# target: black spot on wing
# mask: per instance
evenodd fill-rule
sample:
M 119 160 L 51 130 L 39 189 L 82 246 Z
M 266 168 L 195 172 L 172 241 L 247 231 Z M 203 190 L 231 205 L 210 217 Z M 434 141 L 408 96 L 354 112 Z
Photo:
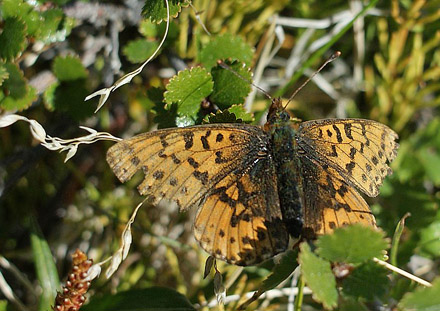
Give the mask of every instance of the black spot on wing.
M 348 188 L 344 185 L 341 185 L 339 189 L 336 191 L 341 195 L 339 196 L 344 197 L 344 195 L 348 192 Z
M 197 170 L 196 169 L 193 173 L 193 176 L 197 179 L 203 184 L 201 185 L 206 185 L 208 182 L 208 173 L 206 172 L 201 172 Z
M 365 182 L 367 181 L 367 176 L 364 174 L 362 174 L 361 177 L 364 183 Z
M 347 172 L 351 175 L 353 170 L 356 165 L 355 163 L 351 161 L 352 162 L 350 162 L 346 164 L 346 168 Z
M 223 155 L 222 151 L 218 151 L 214 154 L 216 155 L 215 162 L 218 164 L 225 163 L 229 161 L 228 159 L 222 157 Z
M 180 164 L 181 162 L 181 161 L 174 153 L 170 155 L 172 156 L 171 157 L 174 163 L 176 164 Z
M 257 237 L 259 241 L 264 241 L 266 238 L 266 233 L 260 230 L 257 232 Z
M 342 138 L 341 132 L 337 125 L 336 126 L 334 123 L 333 128 L 335 131 L 338 143 L 342 143 L 343 139 Z
M 201 139 L 202 145 L 205 150 L 209 150 L 210 148 L 210 147 L 207 137 L 210 135 L 205 135 L 207 136 L 201 136 Z M 209 133 L 211 132 L 209 131 L 208 131 Z
M 369 172 L 373 171 L 372 170 L 371 164 L 370 166 L 367 162 L 366 166 L 366 170 Z
M 176 186 L 178 183 L 177 179 L 175 177 L 171 177 L 169 181 L 169 184 L 172 186 Z
M 347 138 L 352 139 L 353 139 L 352 133 L 351 130 L 352 125 L 349 123 L 345 123 L 344 126 L 344 131 Z
M 354 157 L 357 151 L 356 148 L 352 147 L 351 147 L 349 156 L 350 156 L 351 159 L 354 159 Z
M 380 157 L 382 160 L 383 157 L 383 153 L 380 149 L 378 152 L 379 159 Z
M 362 135 L 365 136 L 366 134 L 366 128 L 364 123 L 361 123 L 361 125 Z
M 193 147 L 193 143 L 194 134 L 192 132 L 188 131 L 183 133 L 183 137 L 185 142 L 185 149 L 187 150 Z
M 160 170 L 158 170 L 153 173 L 153 178 L 157 179 L 158 180 L 162 179 L 164 176 L 164 172 Z
M 192 167 L 196 169 L 200 166 L 198 162 L 193 158 L 192 157 L 188 157 L 187 161 Z
M 165 148 L 169 146 L 168 142 L 166 140 L 167 134 L 161 134 L 160 136 L 160 140 L 163 148 Z
M 135 166 L 136 166 L 140 163 L 140 159 L 136 156 L 133 156 L 131 159 L 131 163 Z

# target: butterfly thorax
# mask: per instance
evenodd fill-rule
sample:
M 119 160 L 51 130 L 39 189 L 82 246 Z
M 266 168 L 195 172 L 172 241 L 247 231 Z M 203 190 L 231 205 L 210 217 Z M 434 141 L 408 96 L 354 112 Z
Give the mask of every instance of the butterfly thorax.
M 283 107 L 280 99 L 275 99 L 269 111 L 267 122 L 264 127 L 271 137 L 272 155 L 275 163 L 277 178 L 278 193 L 283 220 L 290 235 L 297 238 L 301 233 L 303 224 L 302 207 L 300 196 L 301 190 L 301 182 L 299 178 L 299 162 L 297 156 L 298 148 L 295 140 L 296 130 L 290 120 L 290 115 Z

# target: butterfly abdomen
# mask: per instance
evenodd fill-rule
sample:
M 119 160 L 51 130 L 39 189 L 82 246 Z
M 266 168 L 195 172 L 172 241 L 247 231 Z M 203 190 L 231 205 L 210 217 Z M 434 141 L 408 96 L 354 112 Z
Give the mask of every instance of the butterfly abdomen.
M 271 130 L 272 148 L 272 152 L 275 164 L 277 177 L 278 189 L 278 194 L 280 202 L 280 206 L 284 222 L 290 235 L 297 238 L 301 234 L 303 223 L 302 206 L 300 196 L 300 190 L 299 169 L 295 154 L 296 154 L 295 132 L 287 122 L 274 125 Z

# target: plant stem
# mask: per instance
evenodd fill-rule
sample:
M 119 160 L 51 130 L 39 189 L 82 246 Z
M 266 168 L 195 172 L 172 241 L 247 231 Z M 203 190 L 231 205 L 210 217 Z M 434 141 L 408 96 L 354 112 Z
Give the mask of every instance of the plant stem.
M 303 292 L 305 284 L 305 283 L 303 278 L 301 274 L 298 279 L 297 288 L 298 286 L 298 292 L 295 298 L 294 311 L 301 311 L 301 308 L 303 300 Z

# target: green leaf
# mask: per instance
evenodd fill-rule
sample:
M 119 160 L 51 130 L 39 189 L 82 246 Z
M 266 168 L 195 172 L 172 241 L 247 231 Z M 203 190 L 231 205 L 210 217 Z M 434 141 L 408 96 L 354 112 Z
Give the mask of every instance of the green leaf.
M 273 268 L 273 272 L 264 280 L 262 284 L 252 297 L 242 304 L 238 309 L 242 310 L 246 309 L 249 304 L 255 301 L 265 292 L 274 288 L 287 279 L 293 272 L 298 265 L 296 259 L 299 252 L 290 250 L 283 254 L 281 259 L 279 263 Z
M 199 57 L 200 57 L 200 61 L 206 68 L 210 69 L 216 65 L 218 60 L 224 60 L 229 59 L 234 60 L 238 60 L 244 63 L 249 67 L 251 65 L 253 54 L 253 49 L 239 37 L 227 33 L 222 35 L 215 37 L 201 50 Z
M 74 24 L 73 19 L 71 18 L 65 18 L 64 12 L 60 9 L 50 9 L 41 13 L 40 17 L 44 18 L 40 26 L 39 39 L 45 43 L 49 43 L 65 41 L 66 36 L 70 35 L 70 31 Z
M 75 120 L 80 121 L 92 115 L 94 111 L 95 107 L 89 102 L 85 102 L 84 99 L 89 93 L 86 87 L 86 79 L 80 79 L 73 81 L 62 82 L 56 87 L 54 95 L 54 102 L 55 110 L 61 111 L 66 113 Z
M 421 250 L 423 254 L 432 258 L 440 257 L 440 219 L 432 223 L 427 227 L 421 230 L 420 235 L 420 244 Z
M 267 277 L 263 282 L 259 290 L 264 292 L 265 291 L 273 289 L 286 279 L 295 269 L 298 265 L 297 260 L 298 252 L 290 250 L 283 254 L 281 259 L 279 263 L 273 268 L 272 274 Z
M 44 104 L 47 110 L 48 109 L 50 111 L 54 111 L 55 109 L 55 92 L 60 83 L 57 81 L 47 87 L 43 94 Z
M 0 311 L 6 311 L 12 309 L 12 307 L 8 307 L 8 301 L 6 300 L 0 300 Z
M 196 124 L 196 120 L 192 117 L 191 117 L 184 115 L 182 116 L 177 116 L 175 120 L 176 122 L 176 126 L 179 127 L 185 127 L 189 126 L 194 125 Z
M 158 124 L 159 129 L 167 128 L 176 127 L 177 108 L 177 104 L 168 105 L 168 108 L 163 101 L 164 99 L 163 95 L 164 91 L 163 89 L 152 87 L 147 92 L 147 98 L 153 102 L 153 106 L 152 110 L 156 115 L 154 118 L 154 122 Z
M 338 311 L 369 311 L 369 309 L 361 302 L 357 300 L 350 297 L 343 297 L 339 300 L 338 307 Z
M 6 97 L 0 101 L 0 107 L 8 111 L 12 111 L 16 110 L 21 111 L 30 107 L 33 102 L 38 98 L 36 89 L 30 86 L 26 88 L 26 92 L 22 98 L 16 99 L 10 96 Z
M 146 0 L 144 6 L 142 10 L 142 14 L 145 18 L 149 18 L 153 23 L 159 23 L 167 19 L 167 9 L 165 1 L 161 0 Z M 172 16 L 173 18 L 177 17 L 182 7 L 185 7 L 189 5 L 190 1 L 186 0 L 169 0 L 170 19 Z
M 134 40 L 129 42 L 123 49 L 123 53 L 131 63 L 138 63 L 143 62 L 151 56 L 158 47 L 158 43 L 155 41 L 150 41 L 143 39 Z
M 42 290 L 40 298 L 38 310 L 45 311 L 50 309 L 54 302 L 57 291 L 61 289 L 58 275 L 55 263 L 48 244 L 44 238 L 38 225 L 35 219 L 32 216 L 31 221 L 31 245 L 37 277 Z
M 402 235 L 405 225 L 405 219 L 411 215 L 407 212 L 400 220 L 397 225 L 393 236 L 390 253 L 390 263 L 395 266 L 397 266 L 397 256 L 400 239 Z
M 5 19 L 9 17 L 16 17 L 25 15 L 33 8 L 28 4 L 23 2 L 23 0 L 3 0 L 1 8 L 3 17 Z
M 157 25 L 149 20 L 147 19 L 145 19 L 141 21 L 139 25 L 139 31 L 144 37 L 149 38 L 156 38 L 159 34 L 159 30 L 158 25 Z
M 252 113 L 247 112 L 243 105 L 234 105 L 229 108 L 228 107 L 228 111 L 234 114 L 237 118 L 237 120 L 242 120 L 242 122 L 247 123 L 252 123 L 255 119 Z
M 242 120 L 237 118 L 234 113 L 233 113 L 228 110 L 223 111 L 219 110 L 215 113 L 216 114 L 212 113 L 208 115 L 203 119 L 203 123 L 206 124 L 211 123 L 209 124 L 216 123 L 242 123 Z
M 203 123 L 243 123 L 243 122 L 247 123 L 251 123 L 254 119 L 252 114 L 247 112 L 242 105 L 235 105 L 224 111 L 218 110 L 215 114 L 211 113 L 203 119 Z
M 330 263 L 327 261 L 316 256 L 311 250 L 307 242 L 303 242 L 300 246 L 299 262 L 301 266 L 302 275 L 308 287 L 312 290 L 314 299 L 323 304 L 325 308 L 332 309 L 337 306 L 338 294 L 336 287 L 336 281 L 331 269 Z
M 101 298 L 92 299 L 90 303 L 81 308 L 81 310 L 88 311 L 117 311 L 124 310 L 122 311 L 164 310 L 179 310 L 183 311 L 188 310 L 196 310 L 194 308 L 185 296 L 169 288 L 157 287 L 152 287 L 152 288 L 122 292 L 115 295 L 107 295 Z
M 231 62 L 227 61 L 226 63 L 236 74 L 218 65 L 212 68 L 211 72 L 214 83 L 213 93 L 210 96 L 210 101 L 216 104 L 221 109 L 225 109 L 235 104 L 240 104 L 244 103 L 245 98 L 251 90 L 251 85 L 250 83 L 252 75 L 248 67 L 243 63 L 235 61 Z M 237 74 L 243 77 L 246 80 L 244 80 L 236 75 Z
M 9 74 L 4 64 L 0 64 L 0 85 L 1 87 L 3 83 L 7 78 L 8 80 Z
M 213 82 L 210 73 L 205 69 L 201 67 L 195 67 L 189 70 L 187 69 L 178 73 L 178 75 L 172 78 L 166 87 L 167 90 L 164 95 L 165 97 L 165 102 L 170 105 L 173 103 L 177 103 L 178 107 L 177 111 L 178 115 L 183 116 L 195 117 L 200 109 L 200 104 L 204 98 L 205 98 L 212 92 L 213 86 Z
M 347 277 L 343 281 L 343 290 L 344 294 L 358 298 L 364 298 L 370 301 L 375 300 L 373 299 L 383 297 L 387 292 L 390 286 L 390 281 L 387 275 L 388 273 L 386 269 L 372 261 L 359 266 Z
M 6 110 L 22 110 L 30 106 L 35 99 L 37 98 L 36 91 L 34 88 L 28 86 L 27 82 L 24 77 L 22 71 L 18 67 L 18 65 L 11 63 L 6 63 L 3 67 L 7 70 L 8 78 L 4 82 L 2 86 L 3 93 L 4 97 L 0 96 L 0 107 Z
M 4 65 L 8 73 L 8 79 L 4 83 L 3 87 L 6 96 L 9 96 L 15 99 L 22 98 L 27 92 L 27 82 L 24 77 L 23 72 L 19 69 L 18 65 L 11 63 L 7 63 Z
M 3 31 L 0 35 L 0 58 L 4 60 L 13 60 L 19 56 L 26 46 L 26 42 L 25 33 L 26 35 L 25 27 L 25 23 L 21 20 L 17 18 L 8 18 L 4 20 Z
M 333 234 L 325 235 L 319 237 L 317 243 L 317 253 L 322 257 L 332 262 L 357 263 L 361 263 L 374 257 L 382 257 L 389 243 L 384 238 L 384 233 L 376 229 L 357 224 L 353 225 L 336 229 Z
M 395 226 L 396 219 L 399 215 L 403 215 L 408 212 L 411 213 L 411 217 L 406 220 L 406 226 L 412 230 L 420 230 L 425 228 L 434 221 L 437 213 L 438 206 L 438 202 L 431 194 L 427 192 L 423 182 L 414 182 L 418 179 L 418 175 L 413 175 L 413 180 L 409 180 L 406 182 L 401 182 L 398 180 L 390 178 L 390 182 L 392 187 L 392 193 L 388 196 L 382 196 L 384 206 L 395 207 L 392 209 L 384 208 L 381 213 L 381 218 L 391 223 L 385 227 L 391 228 Z M 395 170 L 398 175 L 400 170 Z M 414 161 L 414 165 L 416 165 L 417 161 Z
M 54 60 L 52 69 L 56 77 L 61 81 L 72 81 L 80 79 L 83 79 L 87 77 L 87 70 L 83 66 L 79 58 L 75 56 L 67 56 L 63 57 L 59 56 Z
M 434 146 L 431 144 L 425 148 L 418 150 L 418 156 L 426 174 L 428 179 L 432 181 L 436 185 L 440 185 L 440 146 Z
M 428 288 L 424 287 L 419 287 L 413 292 L 407 293 L 401 300 L 398 305 L 399 310 L 406 311 L 433 311 L 440 310 L 440 278 L 437 278 L 432 284 L 433 286 Z
M 20 0 L 3 0 L 2 10 L 3 18 L 13 17 L 17 17 L 21 19 L 25 23 L 27 27 L 26 31 L 28 35 L 34 36 L 40 31 L 41 19 L 39 13 L 34 6 L 31 5 Z

